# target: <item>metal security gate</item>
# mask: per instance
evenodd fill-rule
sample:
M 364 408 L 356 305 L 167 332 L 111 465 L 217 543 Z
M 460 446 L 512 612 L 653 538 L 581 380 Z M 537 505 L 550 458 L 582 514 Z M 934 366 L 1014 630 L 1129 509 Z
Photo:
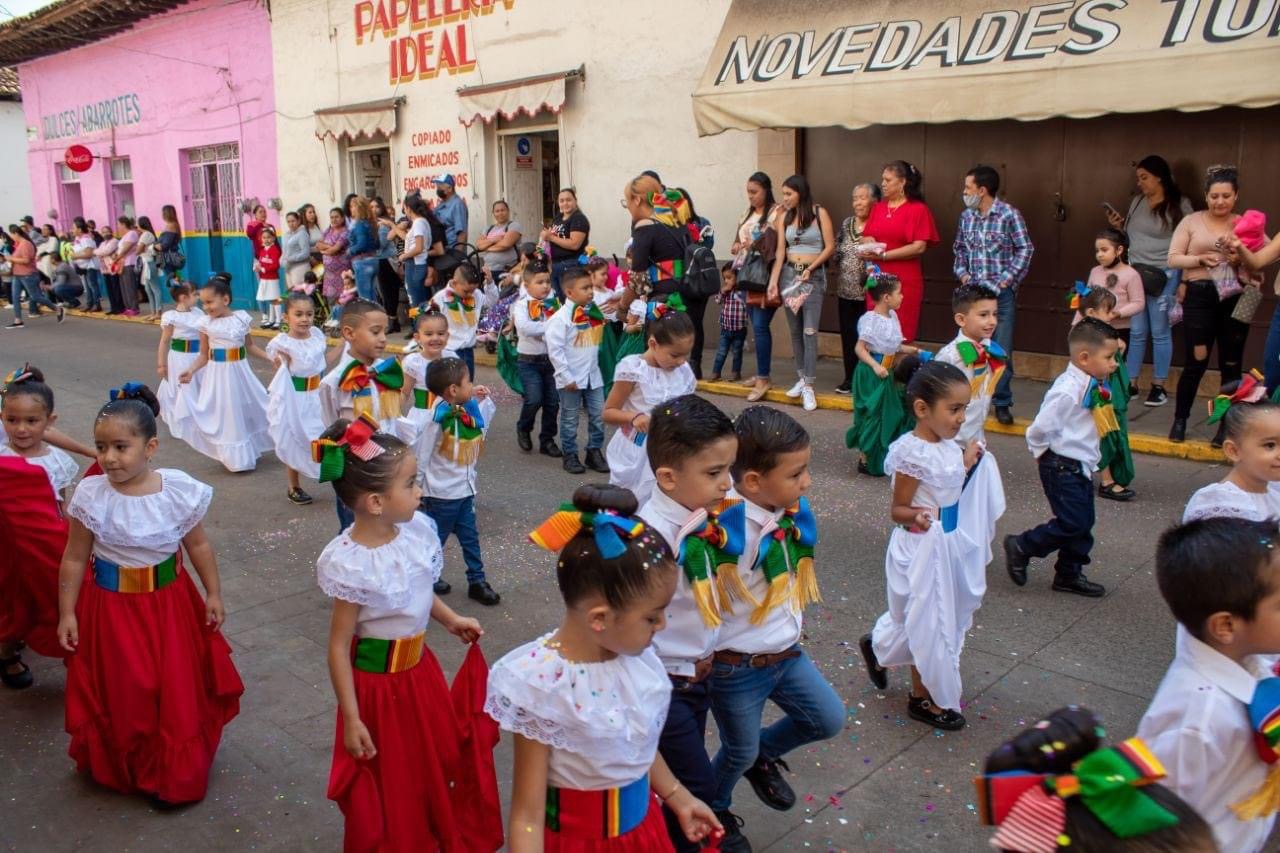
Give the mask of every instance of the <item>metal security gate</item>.
M 238 143 L 230 143 L 185 150 L 188 185 L 187 221 L 191 225 L 186 235 L 190 249 L 196 241 L 204 241 L 207 271 L 227 270 L 228 258 L 236 255 L 230 250 L 237 240 L 243 241 L 240 212 L 242 192 Z

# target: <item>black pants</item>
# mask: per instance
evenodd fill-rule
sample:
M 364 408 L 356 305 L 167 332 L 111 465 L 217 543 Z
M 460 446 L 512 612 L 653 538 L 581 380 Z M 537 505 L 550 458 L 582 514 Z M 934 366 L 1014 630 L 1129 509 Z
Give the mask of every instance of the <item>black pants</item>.
M 702 378 L 701 364 L 705 340 L 704 319 L 707 303 L 706 298 L 683 298 L 688 315 L 694 326 L 694 344 L 689 356 L 688 362 L 697 380 Z
M 1043 558 L 1056 551 L 1058 555 L 1054 573 L 1063 580 L 1076 578 L 1090 561 L 1090 553 L 1094 540 L 1092 531 L 1095 521 L 1094 495 L 1091 478 L 1085 475 L 1080 461 L 1061 456 L 1046 449 L 1038 461 L 1040 479 L 1053 514 L 1050 520 L 1017 536 L 1017 544 L 1022 552 L 1030 557 Z
M 121 290 L 121 280 L 119 275 L 114 274 L 104 273 L 103 276 L 107 292 L 107 297 L 110 304 L 110 314 L 118 314 L 125 310 L 125 305 L 123 301 Z
M 1183 306 L 1184 367 L 1177 386 L 1175 412 L 1177 418 L 1188 418 L 1194 404 L 1198 387 L 1206 371 L 1215 343 L 1218 347 L 1218 364 L 1223 384 L 1239 380 L 1242 375 L 1242 359 L 1249 326 L 1233 319 L 1231 315 L 1239 298 L 1239 294 L 1219 301 L 1216 288 L 1211 281 L 1188 281 Z M 1196 358 L 1195 347 L 1204 347 L 1204 358 Z
M 710 705 L 710 679 L 691 684 L 687 679 L 672 677 L 672 693 L 667 719 L 660 737 L 659 751 L 677 780 L 694 796 L 706 803 L 711 802 L 715 794 L 715 776 L 705 745 L 706 720 Z M 685 838 L 677 820 L 669 810 L 664 809 L 669 834 L 678 853 L 695 853 L 701 845 L 692 843 Z
M 378 265 L 377 277 L 385 310 L 389 317 L 391 325 L 391 331 L 400 331 L 399 316 L 400 295 L 402 284 L 401 279 L 388 259 L 381 258 Z
M 539 439 L 541 445 L 554 440 L 559 428 L 559 397 L 555 382 L 554 368 L 547 355 L 519 355 L 516 366 L 524 390 L 522 407 L 517 424 L 517 432 L 532 433 L 539 409 L 542 409 L 542 423 Z
M 851 384 L 853 373 L 857 363 L 855 348 L 858 338 L 857 323 L 866 310 L 866 302 L 864 298 L 850 300 L 838 297 L 838 317 L 842 348 L 842 354 L 845 384 Z

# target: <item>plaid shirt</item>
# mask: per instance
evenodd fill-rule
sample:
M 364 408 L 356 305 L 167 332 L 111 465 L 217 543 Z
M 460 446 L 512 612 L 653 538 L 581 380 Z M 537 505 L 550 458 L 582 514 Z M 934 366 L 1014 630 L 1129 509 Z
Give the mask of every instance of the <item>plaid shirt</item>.
M 953 247 L 954 257 L 954 274 L 958 280 L 968 274 L 971 283 L 983 284 L 998 290 L 1003 286 L 1016 288 L 1026 276 L 1034 249 L 1020 211 L 997 198 L 985 216 L 975 210 L 965 210 L 962 214 Z
M 746 318 L 745 301 L 743 295 L 740 291 L 734 290 L 727 294 L 721 293 L 717 294 L 715 298 L 721 304 L 720 315 L 720 322 L 722 331 L 734 332 L 744 329 L 746 324 Z

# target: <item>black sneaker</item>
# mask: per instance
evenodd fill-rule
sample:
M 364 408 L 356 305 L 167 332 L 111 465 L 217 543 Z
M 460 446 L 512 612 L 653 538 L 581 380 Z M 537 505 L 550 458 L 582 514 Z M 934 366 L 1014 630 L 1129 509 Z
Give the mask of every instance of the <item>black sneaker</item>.
M 492 606 L 498 604 L 501 600 L 500 595 L 493 590 L 487 581 L 470 584 L 468 588 L 468 597 L 486 606 Z
M 908 713 L 911 718 L 925 723 L 935 728 L 950 731 L 955 731 L 965 728 L 966 720 L 960 713 L 947 709 L 938 709 L 928 698 L 910 696 L 908 702 Z
M 1144 406 L 1151 407 L 1157 407 L 1165 405 L 1168 401 L 1168 395 L 1164 387 L 1159 385 L 1153 385 L 1144 403 Z
M 313 498 L 306 492 L 299 488 L 291 488 L 288 493 L 288 499 L 293 503 L 297 505 L 307 505 L 313 503 Z
M 878 689 L 887 689 L 887 670 L 880 666 L 878 659 L 874 651 L 872 635 L 868 633 L 860 637 L 859 646 L 872 684 Z
M 17 321 L 13 321 L 4 327 L 6 329 L 20 329 L 25 328 L 25 323 Z
M 539 450 L 540 454 L 553 458 L 561 458 L 563 454 L 559 447 L 552 438 L 541 442 Z
M 1012 581 L 1018 586 L 1024 586 L 1027 582 L 1027 571 L 1029 559 L 1019 548 L 1016 535 L 1007 535 L 1003 541 L 1005 556 L 1006 570 Z
M 723 853 L 752 853 L 751 844 L 741 831 L 744 824 L 743 819 L 726 809 L 715 813 L 717 818 L 723 826 L 724 833 L 719 842 L 719 850 Z
M 532 451 L 532 440 L 529 432 L 517 430 L 517 443 L 520 449 L 526 453 Z
M 1013 425 L 1014 419 L 1009 406 L 995 406 L 995 412 L 996 418 L 999 423 L 1006 426 Z
M 837 385 L 834 390 L 836 394 L 848 396 L 851 395 L 851 381 L 847 380 Z
M 580 475 L 585 473 L 586 469 L 575 452 L 571 454 L 563 454 L 563 460 L 562 465 L 565 471 L 574 475 Z
M 64 322 L 66 314 L 66 307 L 60 304 L 57 309 L 57 323 L 61 324 Z
M 1070 578 L 1063 578 L 1056 575 L 1052 585 L 1053 591 L 1070 593 L 1093 598 L 1102 597 L 1105 593 L 1105 586 L 1089 581 L 1085 575 L 1082 573 Z
M 1134 398 L 1140 395 L 1140 389 L 1136 382 L 1131 382 L 1129 385 L 1128 391 L 1130 398 Z
M 433 592 L 437 595 L 444 595 L 451 592 L 451 586 L 447 581 L 441 580 L 436 580 L 433 585 Z
M 610 469 L 604 456 L 599 448 L 590 448 L 586 450 L 585 461 L 585 466 L 596 472 L 606 474 L 610 473 Z
M 791 809 L 795 804 L 795 793 L 783 777 L 779 767 L 789 771 L 789 767 L 782 758 L 768 760 L 761 756 L 744 774 L 757 795 L 764 804 L 776 810 L 783 811 Z

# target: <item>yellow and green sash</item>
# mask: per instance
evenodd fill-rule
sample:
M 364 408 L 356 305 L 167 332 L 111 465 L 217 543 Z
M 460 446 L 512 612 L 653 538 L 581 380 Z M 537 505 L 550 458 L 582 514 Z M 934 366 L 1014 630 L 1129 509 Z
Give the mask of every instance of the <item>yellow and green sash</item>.
M 176 580 L 182 563 L 176 553 L 160 563 L 144 567 L 124 567 L 94 555 L 92 562 L 92 567 L 95 583 L 101 588 L 109 591 L 123 593 L 150 593 L 163 588 Z
M 367 366 L 358 360 L 353 360 L 344 368 L 339 380 L 339 389 L 352 394 L 353 415 L 373 414 L 373 393 L 378 392 L 380 414 L 383 419 L 397 418 L 401 414 L 400 393 L 404 380 L 402 368 L 398 360 L 392 356 Z
M 320 387 L 321 378 L 318 374 L 313 376 L 291 376 L 291 380 L 295 391 L 302 393 L 314 391 Z
M 585 306 L 576 305 L 572 315 L 572 322 L 576 331 L 574 345 L 579 347 L 594 346 L 598 347 L 602 341 L 605 325 L 605 318 L 599 306 L 592 301 Z
M 243 346 L 238 348 L 215 348 L 210 351 L 211 360 L 215 362 L 235 362 L 247 359 L 247 348 Z
M 438 449 L 440 455 L 460 465 L 470 465 L 475 463 L 482 453 L 484 444 L 484 420 L 477 402 L 474 398 L 463 405 L 455 405 L 441 399 L 435 406 L 432 417 L 434 422 L 440 426 L 442 434 Z
M 444 301 L 444 307 L 449 316 L 449 322 L 472 326 L 476 324 L 475 307 L 475 296 L 460 296 L 451 289 L 447 289 Z
M 170 345 L 170 349 L 174 352 L 190 354 L 198 354 L 200 350 L 200 339 L 190 339 L 172 338 Z
M 678 559 L 705 626 L 716 627 L 722 623 L 722 613 L 731 613 L 731 597 L 757 605 L 738 575 L 737 565 L 745 544 L 745 505 L 741 499 L 725 499 L 707 513 L 705 520 L 685 536 L 680 543 Z M 713 577 L 717 591 L 712 591 Z
M 352 663 L 355 668 L 365 672 L 377 674 L 390 674 L 403 672 L 411 669 L 419 663 L 423 654 L 425 631 L 412 636 L 393 640 L 370 638 L 357 638 L 353 641 L 352 652 Z
M 757 625 L 762 624 L 775 607 L 789 601 L 799 610 L 811 603 L 821 600 L 813 564 L 814 547 L 817 542 L 816 520 L 805 497 L 801 497 L 797 504 L 786 509 L 773 530 L 762 538 L 755 568 L 762 571 L 768 584 L 767 592 L 750 617 L 750 623 Z

